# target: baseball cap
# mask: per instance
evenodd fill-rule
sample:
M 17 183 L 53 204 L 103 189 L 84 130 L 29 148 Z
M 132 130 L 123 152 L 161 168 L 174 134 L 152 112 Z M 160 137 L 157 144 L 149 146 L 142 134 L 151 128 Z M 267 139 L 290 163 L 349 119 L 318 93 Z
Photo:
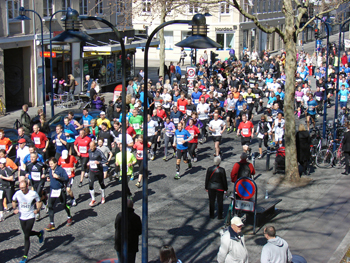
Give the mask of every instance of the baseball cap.
M 244 225 L 240 218 L 236 216 L 232 218 L 231 221 L 231 225 L 233 225 L 233 224 L 237 226 L 243 226 Z
M 244 152 L 243 152 L 240 157 L 242 159 L 247 159 L 248 155 Z
M 106 114 L 103 110 L 102 112 L 101 110 L 100 115 L 106 115 Z
M 62 157 L 63 159 L 67 159 L 68 157 L 68 151 L 67 150 L 63 150 L 62 153 Z
M 22 138 L 19 140 L 18 141 L 19 144 L 26 143 L 26 140 L 23 138 Z
M 6 159 L 4 158 L 0 158 L 0 163 L 5 164 L 6 163 Z

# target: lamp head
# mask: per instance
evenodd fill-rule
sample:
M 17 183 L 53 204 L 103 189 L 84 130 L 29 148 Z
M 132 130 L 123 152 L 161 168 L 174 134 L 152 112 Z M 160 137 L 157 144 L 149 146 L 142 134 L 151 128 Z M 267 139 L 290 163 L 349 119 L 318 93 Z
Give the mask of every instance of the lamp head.
M 61 42 L 73 43 L 74 42 L 80 42 L 84 41 L 84 42 L 93 40 L 93 38 L 84 33 L 80 31 L 81 23 L 82 25 L 81 20 L 80 20 L 78 11 L 69 7 L 68 7 L 66 15 L 64 22 L 65 22 L 65 31 L 53 38 L 52 37 L 52 41 Z
M 27 20 L 31 20 L 30 18 L 26 16 L 26 9 L 24 7 L 20 7 L 19 10 L 19 16 L 14 19 L 16 20 L 20 20 L 22 21 Z
M 220 45 L 211 39 L 207 37 L 207 35 L 208 27 L 207 27 L 205 15 L 201 14 L 195 14 L 192 19 L 192 20 L 189 25 L 192 25 L 192 35 L 187 38 L 176 44 L 175 45 L 179 47 L 186 47 L 199 49 L 214 48 L 218 48 L 222 46 Z

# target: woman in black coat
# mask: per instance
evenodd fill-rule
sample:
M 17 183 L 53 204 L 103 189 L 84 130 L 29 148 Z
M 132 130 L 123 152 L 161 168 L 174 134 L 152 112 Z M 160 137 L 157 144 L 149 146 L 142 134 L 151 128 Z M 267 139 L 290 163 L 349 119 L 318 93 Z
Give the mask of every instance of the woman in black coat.
M 219 166 L 222 159 L 218 156 L 214 158 L 214 166 L 208 168 L 206 175 L 205 188 L 208 193 L 209 197 L 209 201 L 210 219 L 214 219 L 215 201 L 217 197 L 218 209 L 218 219 L 223 219 L 223 197 L 227 190 L 228 189 L 225 169 Z
M 298 161 L 303 168 L 303 173 L 304 171 L 306 176 L 307 174 L 307 169 L 308 161 L 309 161 L 311 157 L 310 148 L 311 140 L 309 132 L 306 130 L 304 125 L 300 123 L 299 128 L 299 130 L 296 135 L 297 158 Z
M 349 167 L 350 149 L 350 123 L 349 121 L 346 125 L 347 129 L 346 133 L 344 134 L 343 143 L 343 149 L 342 147 L 344 154 L 346 167 L 344 173 L 341 173 L 347 175 L 348 175 L 349 171 Z

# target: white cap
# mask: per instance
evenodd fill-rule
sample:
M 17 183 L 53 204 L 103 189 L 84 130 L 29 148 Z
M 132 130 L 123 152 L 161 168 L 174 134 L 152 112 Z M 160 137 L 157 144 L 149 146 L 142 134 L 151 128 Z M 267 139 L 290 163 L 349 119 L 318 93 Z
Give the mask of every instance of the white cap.
M 103 110 L 102 112 L 101 110 L 100 115 L 106 115 L 106 114 Z
M 231 225 L 241 226 L 244 225 L 240 218 L 236 216 L 232 218 L 231 221 Z
M 68 150 L 63 150 L 62 153 L 62 157 L 63 159 L 67 159 L 68 157 Z

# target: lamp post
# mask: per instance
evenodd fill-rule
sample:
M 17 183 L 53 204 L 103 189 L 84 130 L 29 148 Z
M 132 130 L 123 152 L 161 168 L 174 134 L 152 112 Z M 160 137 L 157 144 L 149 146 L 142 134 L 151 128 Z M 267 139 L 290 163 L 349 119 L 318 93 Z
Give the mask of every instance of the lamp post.
M 193 16 L 192 20 L 176 20 L 165 22 L 157 27 L 149 36 L 146 43 L 144 53 L 144 104 L 143 117 L 144 121 L 143 126 L 144 137 L 143 138 L 143 145 L 148 145 L 147 133 L 148 131 L 147 118 L 148 110 L 148 54 L 150 45 L 153 38 L 159 30 L 169 25 L 176 24 L 187 24 L 192 25 L 192 35 L 185 39 L 175 45 L 179 47 L 186 47 L 200 49 L 213 48 L 222 47 L 219 44 L 207 37 L 207 28 L 205 15 L 197 14 Z M 148 263 L 148 162 L 147 158 L 143 158 L 143 187 L 142 192 L 143 196 L 142 219 L 142 263 Z M 147 157 L 147 147 L 143 147 L 143 156 Z
M 128 235 L 127 228 L 128 230 L 127 207 L 127 190 L 128 184 L 127 180 L 126 145 L 126 91 L 125 87 L 126 81 L 125 62 L 126 58 L 125 47 L 124 42 L 121 36 L 119 31 L 109 22 L 99 17 L 85 16 L 79 16 L 79 13 L 75 9 L 68 8 L 66 17 L 65 22 L 65 31 L 60 34 L 52 39 L 52 41 L 67 42 L 77 42 L 91 40 L 92 38 L 83 33 L 79 31 L 81 25 L 81 21 L 86 20 L 92 20 L 101 22 L 107 25 L 112 29 L 116 36 L 116 40 L 120 43 L 121 47 L 122 55 L 122 166 L 122 205 L 122 246 L 123 250 L 121 254 L 121 262 L 124 263 L 128 262 L 128 246 L 127 248 L 128 240 Z
M 338 98 L 339 86 L 340 64 L 340 53 L 341 39 L 341 35 L 343 28 L 350 20 L 350 18 L 349 18 L 339 26 L 339 36 L 338 51 L 338 55 L 337 74 L 336 90 L 335 101 L 335 109 L 334 113 L 333 132 L 333 140 L 334 138 L 333 151 L 337 150 L 336 149 L 336 145 L 335 141 L 337 138 L 337 132 L 336 132 L 338 116 Z M 344 37 L 345 33 L 345 31 L 343 34 Z M 344 40 L 343 43 L 344 45 Z M 345 46 L 344 49 L 345 51 Z
M 321 22 L 325 24 L 326 32 L 326 45 L 327 47 L 326 62 L 325 79 L 326 89 L 324 92 L 324 106 L 323 125 L 323 138 L 327 137 L 326 136 L 326 132 L 327 116 L 327 89 L 328 73 L 329 55 L 329 40 L 330 28 L 329 30 L 330 25 L 329 23 L 318 17 L 315 18 L 321 21 Z
M 50 44 L 50 76 L 51 100 L 51 117 L 55 116 L 54 115 L 54 98 L 53 77 L 53 67 L 52 62 L 53 64 L 52 57 L 52 38 L 51 40 L 52 34 L 52 20 L 55 15 L 60 12 L 67 12 L 67 10 L 61 10 L 57 11 L 51 15 L 49 23 Z
M 42 60 L 42 81 L 43 109 L 44 114 L 46 115 L 46 96 L 45 77 L 45 61 L 44 54 L 43 27 L 43 22 L 41 17 L 35 10 L 25 9 L 24 7 L 20 7 L 19 10 L 19 16 L 14 19 L 17 20 L 23 20 L 21 21 L 27 20 L 31 20 L 30 18 L 26 16 L 26 12 L 32 12 L 37 15 L 40 21 L 41 29 L 41 44 L 42 50 L 41 54 Z

